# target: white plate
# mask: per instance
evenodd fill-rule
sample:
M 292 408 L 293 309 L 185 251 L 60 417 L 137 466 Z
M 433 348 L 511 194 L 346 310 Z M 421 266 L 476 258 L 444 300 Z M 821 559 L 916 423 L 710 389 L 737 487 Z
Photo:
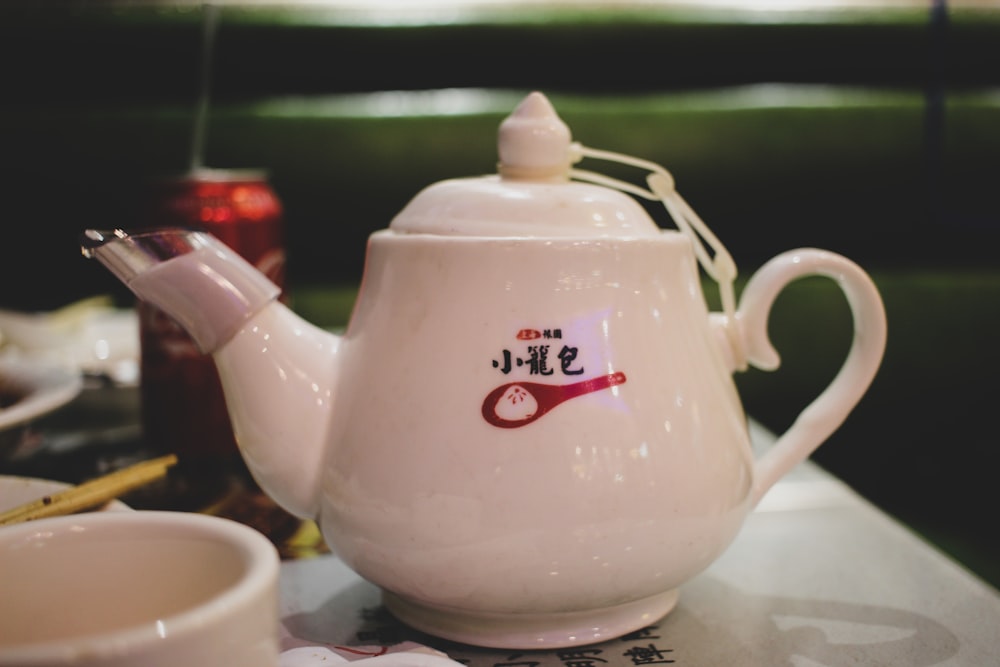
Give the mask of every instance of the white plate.
M 0 475 L 0 512 L 37 500 L 44 496 L 56 493 L 71 487 L 67 484 L 49 480 L 25 477 Z M 117 500 L 113 500 L 104 507 L 101 511 L 130 511 L 129 506 Z
M 139 333 L 138 318 L 134 308 L 117 309 L 112 306 L 109 297 L 91 297 L 54 311 L 42 313 L 12 311 L 0 309 L 0 343 L 3 351 L 13 353 L 15 358 L 32 360 L 77 370 L 85 374 L 103 376 L 118 385 L 133 386 L 138 384 L 139 360 Z
M 82 389 L 82 378 L 79 372 L 69 370 L 63 367 L 25 359 L 6 358 L 0 360 L 0 406 L 0 431 L 22 425 L 51 412 L 67 403 L 77 396 Z

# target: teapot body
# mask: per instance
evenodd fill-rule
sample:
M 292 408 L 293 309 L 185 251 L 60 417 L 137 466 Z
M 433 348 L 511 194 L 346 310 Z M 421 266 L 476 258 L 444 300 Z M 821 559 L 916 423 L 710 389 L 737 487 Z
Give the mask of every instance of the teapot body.
M 415 603 L 421 610 L 461 610 L 462 616 L 548 614 L 615 608 L 658 596 L 662 605 L 680 583 L 707 567 L 732 541 L 750 505 L 753 464 L 744 414 L 711 328 L 689 239 L 669 230 L 652 239 L 470 238 L 383 232 L 372 235 L 359 299 L 341 344 L 337 418 L 330 426 L 318 511 L 322 531 L 333 550 L 361 575 L 383 587 L 402 606 Z M 537 387 L 586 386 L 586 390 L 555 402 Z
M 318 521 L 327 544 L 356 572 L 382 588 L 389 611 L 418 630 L 470 644 L 519 649 L 571 646 L 609 639 L 642 628 L 671 611 L 679 586 L 710 565 L 734 540 L 747 513 L 775 483 L 834 433 L 866 391 L 880 364 L 886 341 L 885 312 L 878 290 L 862 268 L 842 256 L 810 247 L 784 252 L 756 270 L 735 302 L 736 265 L 722 244 L 676 191 L 666 169 L 625 156 L 619 161 L 649 169 L 648 191 L 570 166 L 583 156 L 614 156 L 576 144 L 543 95 L 533 93 L 500 125 L 498 175 L 441 182 L 424 189 L 384 230 L 371 235 L 358 301 L 343 336 L 314 327 L 276 299 L 281 290 L 221 242 L 204 233 L 172 228 L 132 234 L 120 230 L 87 230 L 80 241 L 84 254 L 99 260 L 138 295 L 174 317 L 217 363 L 240 452 L 259 485 L 287 511 Z M 833 279 L 846 298 L 854 323 L 851 346 L 838 374 L 767 451 L 754 458 L 745 418 L 731 373 L 751 367 L 774 371 L 781 361 L 768 336 L 769 310 L 789 282 L 814 275 Z M 678 231 L 662 230 L 625 191 L 662 202 L 677 223 Z M 699 266 L 719 285 L 722 312 L 709 314 L 702 292 Z

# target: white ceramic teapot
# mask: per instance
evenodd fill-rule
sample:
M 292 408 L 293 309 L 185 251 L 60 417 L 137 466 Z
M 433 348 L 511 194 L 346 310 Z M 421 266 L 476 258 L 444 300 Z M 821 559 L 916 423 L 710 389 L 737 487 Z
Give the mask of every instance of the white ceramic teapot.
M 543 95 L 533 92 L 499 127 L 499 175 L 438 182 L 417 195 L 391 223 L 370 237 L 363 280 L 349 327 L 339 337 L 305 322 L 279 301 L 277 288 L 211 235 L 178 229 L 136 234 L 87 231 L 83 250 L 106 265 L 139 296 L 173 315 L 217 362 L 241 453 L 261 487 L 289 512 L 318 520 L 328 545 L 359 574 L 382 588 L 386 606 L 404 621 L 426 632 L 471 644 L 517 648 L 570 646 L 608 639 L 645 626 L 673 609 L 680 585 L 710 565 L 734 539 L 745 517 L 776 480 L 805 458 L 838 427 L 869 386 L 883 355 L 886 326 L 880 295 L 863 270 L 839 255 L 811 248 L 787 252 L 766 264 L 749 280 L 736 309 L 731 288 L 736 268 L 722 246 L 673 189 L 668 173 L 655 165 L 579 146 Z M 750 364 L 770 370 L 779 364 L 766 332 L 769 308 L 786 283 L 812 273 L 829 276 L 843 289 L 854 316 L 854 342 L 839 375 L 765 455 L 755 461 L 732 373 Z M 650 170 L 649 191 L 572 168 L 581 157 L 623 159 Z M 620 190 L 663 201 L 681 230 L 660 230 L 637 201 Z M 709 314 L 700 285 L 698 262 L 722 287 L 723 312 Z

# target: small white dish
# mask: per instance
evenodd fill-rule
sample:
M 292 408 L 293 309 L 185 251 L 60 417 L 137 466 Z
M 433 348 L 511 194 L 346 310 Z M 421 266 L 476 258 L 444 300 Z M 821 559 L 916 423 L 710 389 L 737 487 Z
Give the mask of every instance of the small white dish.
M 82 379 L 79 373 L 59 366 L 22 359 L 0 359 L 0 430 L 19 425 L 44 415 L 64 405 L 77 396 L 82 389 Z
M 83 384 L 80 372 L 47 363 L 24 359 L 0 358 L 0 455 L 17 447 L 21 440 L 21 431 L 33 421 L 52 412 L 73 400 L 81 392 Z
M 4 512 L 13 508 L 68 489 L 71 485 L 55 481 L 28 477 L 0 475 L 0 512 Z M 118 500 L 112 500 L 103 507 L 100 511 L 133 511 L 129 506 Z
M 25 359 L 78 370 L 84 375 L 105 377 L 117 385 L 134 386 L 138 384 L 139 362 L 139 325 L 135 309 L 114 308 L 107 297 L 94 297 L 74 303 L 55 311 L 39 313 L 11 311 L 0 309 L 0 349 L 6 357 Z

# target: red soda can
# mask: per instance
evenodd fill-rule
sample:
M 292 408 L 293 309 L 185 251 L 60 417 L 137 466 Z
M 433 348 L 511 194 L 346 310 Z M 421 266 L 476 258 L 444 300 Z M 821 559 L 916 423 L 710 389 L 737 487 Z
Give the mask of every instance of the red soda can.
M 144 439 L 149 447 L 163 453 L 175 453 L 188 470 L 196 469 L 206 477 L 244 469 L 234 437 L 218 374 L 211 356 L 202 353 L 187 333 L 170 317 L 156 307 L 141 301 L 137 305 L 140 330 L 141 366 L 141 408 Z M 146 221 L 148 227 L 178 226 L 206 231 L 214 235 L 259 269 L 281 288 L 285 288 L 285 255 L 283 209 L 265 174 L 259 171 L 199 169 L 181 177 L 157 182 L 154 186 Z

